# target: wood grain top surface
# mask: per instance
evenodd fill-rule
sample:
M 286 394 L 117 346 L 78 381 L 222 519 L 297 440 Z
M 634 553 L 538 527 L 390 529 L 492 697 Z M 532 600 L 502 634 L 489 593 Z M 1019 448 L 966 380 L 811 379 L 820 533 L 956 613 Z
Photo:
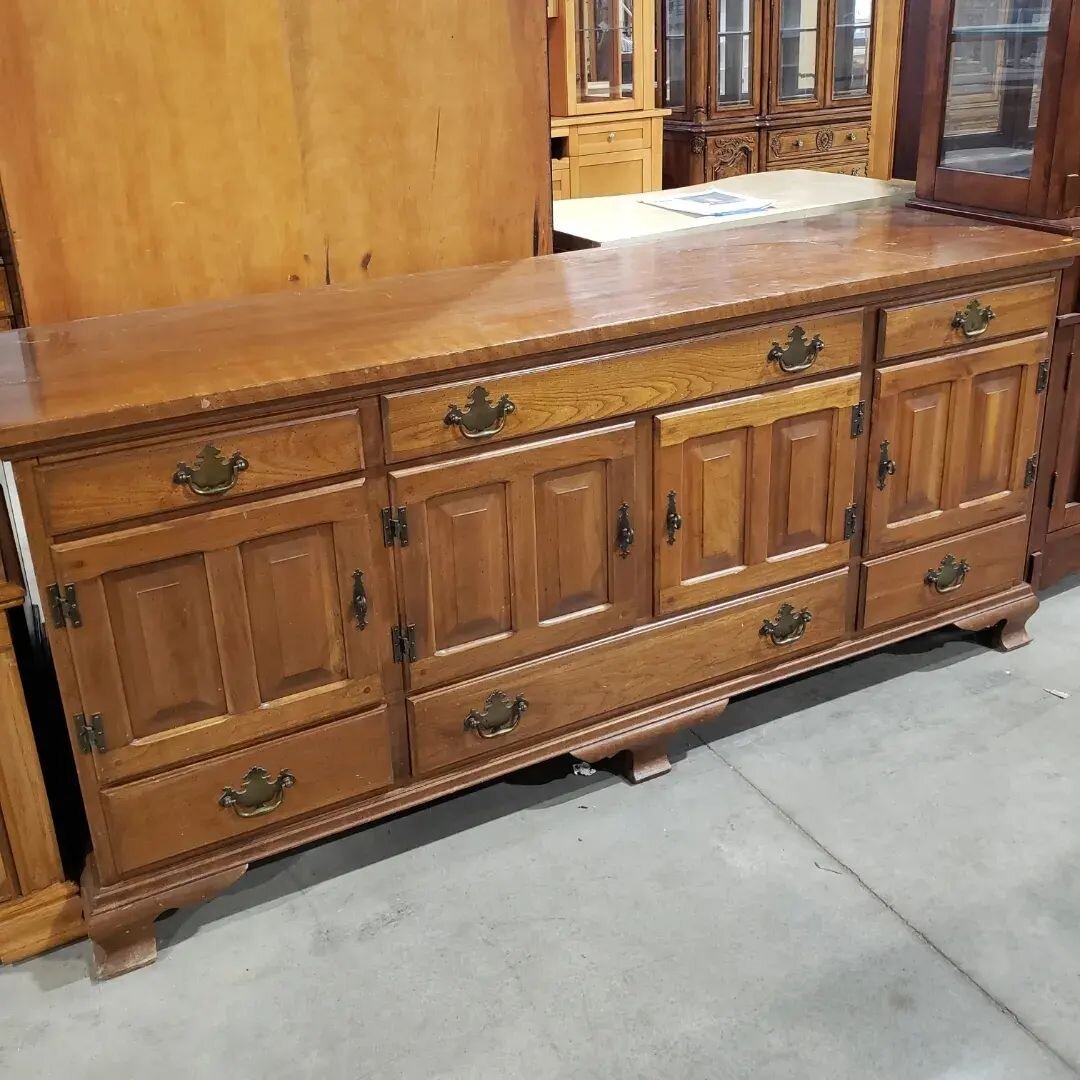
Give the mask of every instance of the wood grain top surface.
M 1080 240 L 894 206 L 714 233 L 708 230 L 570 254 L 385 279 L 365 284 L 271 294 L 29 328 L 0 334 L 0 452 L 8 456 L 57 439 L 206 414 L 221 409 L 353 389 L 493 362 L 543 356 L 557 350 L 597 346 L 821 303 L 854 301 L 870 293 L 1068 260 L 1080 254 Z

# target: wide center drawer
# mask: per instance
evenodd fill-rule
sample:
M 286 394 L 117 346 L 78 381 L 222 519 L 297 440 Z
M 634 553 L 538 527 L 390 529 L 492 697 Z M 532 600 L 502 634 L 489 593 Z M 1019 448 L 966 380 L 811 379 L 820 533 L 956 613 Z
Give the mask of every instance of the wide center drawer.
M 625 634 L 443 689 L 410 697 L 408 706 L 414 774 L 428 775 L 476 757 L 499 753 L 564 728 L 579 726 L 755 668 L 764 667 L 829 645 L 847 634 L 848 570 L 844 570 Z
M 331 415 L 303 418 L 263 426 L 225 429 L 200 436 L 185 436 L 98 454 L 84 455 L 44 465 L 36 472 L 48 531 L 53 535 L 181 509 L 212 506 L 225 500 L 295 484 L 356 473 L 364 468 L 359 417 L 354 410 Z
M 805 158 L 823 154 L 833 154 L 845 150 L 854 150 L 867 147 L 869 143 L 869 125 L 864 122 L 845 125 L 836 125 L 786 131 L 775 131 L 769 137 L 767 159 L 770 163 L 790 159 Z
M 791 321 L 532 370 L 386 395 L 383 400 L 388 460 L 399 461 L 613 417 L 745 389 L 792 381 L 802 374 L 818 374 L 855 367 L 861 359 L 864 314 L 857 310 L 833 314 L 809 316 Z
M 393 777 L 387 709 L 380 708 L 144 780 L 106 789 L 101 797 L 111 845 L 119 872 L 125 873 L 193 851 L 238 838 L 391 786 Z

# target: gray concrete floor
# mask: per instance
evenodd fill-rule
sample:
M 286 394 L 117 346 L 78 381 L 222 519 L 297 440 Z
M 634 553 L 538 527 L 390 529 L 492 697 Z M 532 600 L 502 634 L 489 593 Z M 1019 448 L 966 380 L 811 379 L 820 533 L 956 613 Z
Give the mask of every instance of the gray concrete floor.
M 1033 624 L 1034 646 L 1004 657 L 959 634 L 943 632 L 737 702 L 717 721 L 685 736 L 672 774 L 634 789 L 606 773 L 577 778 L 564 760 L 256 868 L 229 895 L 161 920 L 158 964 L 104 985 L 87 981 L 85 942 L 0 972 L 0 1076 L 7 1078 L 223 1077 L 432 1078 L 662 1078 L 1026 1080 L 1080 1075 L 1080 584 L 1049 596 Z

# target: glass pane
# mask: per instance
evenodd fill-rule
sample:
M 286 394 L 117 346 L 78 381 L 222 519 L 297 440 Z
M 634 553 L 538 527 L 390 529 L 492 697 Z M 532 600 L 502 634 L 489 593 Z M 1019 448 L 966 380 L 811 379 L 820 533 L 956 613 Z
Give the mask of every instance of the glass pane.
M 746 103 L 751 99 L 753 48 L 751 0 L 719 0 L 717 9 L 716 100 L 718 106 Z
M 780 24 L 780 98 L 785 101 L 807 99 L 814 99 L 816 95 L 817 32 L 818 0 L 782 0 Z
M 837 0 L 835 33 L 834 96 L 861 96 L 869 93 L 869 78 L 873 12 L 873 0 Z
M 664 22 L 663 35 L 665 52 L 664 59 L 664 83 L 663 92 L 665 107 L 678 109 L 684 108 L 686 103 L 686 43 L 685 0 L 665 0 L 662 10 Z
M 950 42 L 948 82 L 940 165 L 968 171 L 1029 178 L 1040 101 L 1051 0 L 956 0 Z
M 626 99 L 634 97 L 634 47 L 633 0 L 578 0 L 578 100 L 582 103 Z

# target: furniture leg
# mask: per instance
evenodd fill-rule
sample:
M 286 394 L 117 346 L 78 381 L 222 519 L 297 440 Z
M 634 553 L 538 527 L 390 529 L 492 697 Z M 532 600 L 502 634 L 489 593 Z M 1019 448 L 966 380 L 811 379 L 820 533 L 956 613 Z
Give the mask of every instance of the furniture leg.
M 671 764 L 669 759 L 665 740 L 657 740 L 639 746 L 626 749 L 617 758 L 619 768 L 626 779 L 635 784 L 663 775 L 671 770 Z

